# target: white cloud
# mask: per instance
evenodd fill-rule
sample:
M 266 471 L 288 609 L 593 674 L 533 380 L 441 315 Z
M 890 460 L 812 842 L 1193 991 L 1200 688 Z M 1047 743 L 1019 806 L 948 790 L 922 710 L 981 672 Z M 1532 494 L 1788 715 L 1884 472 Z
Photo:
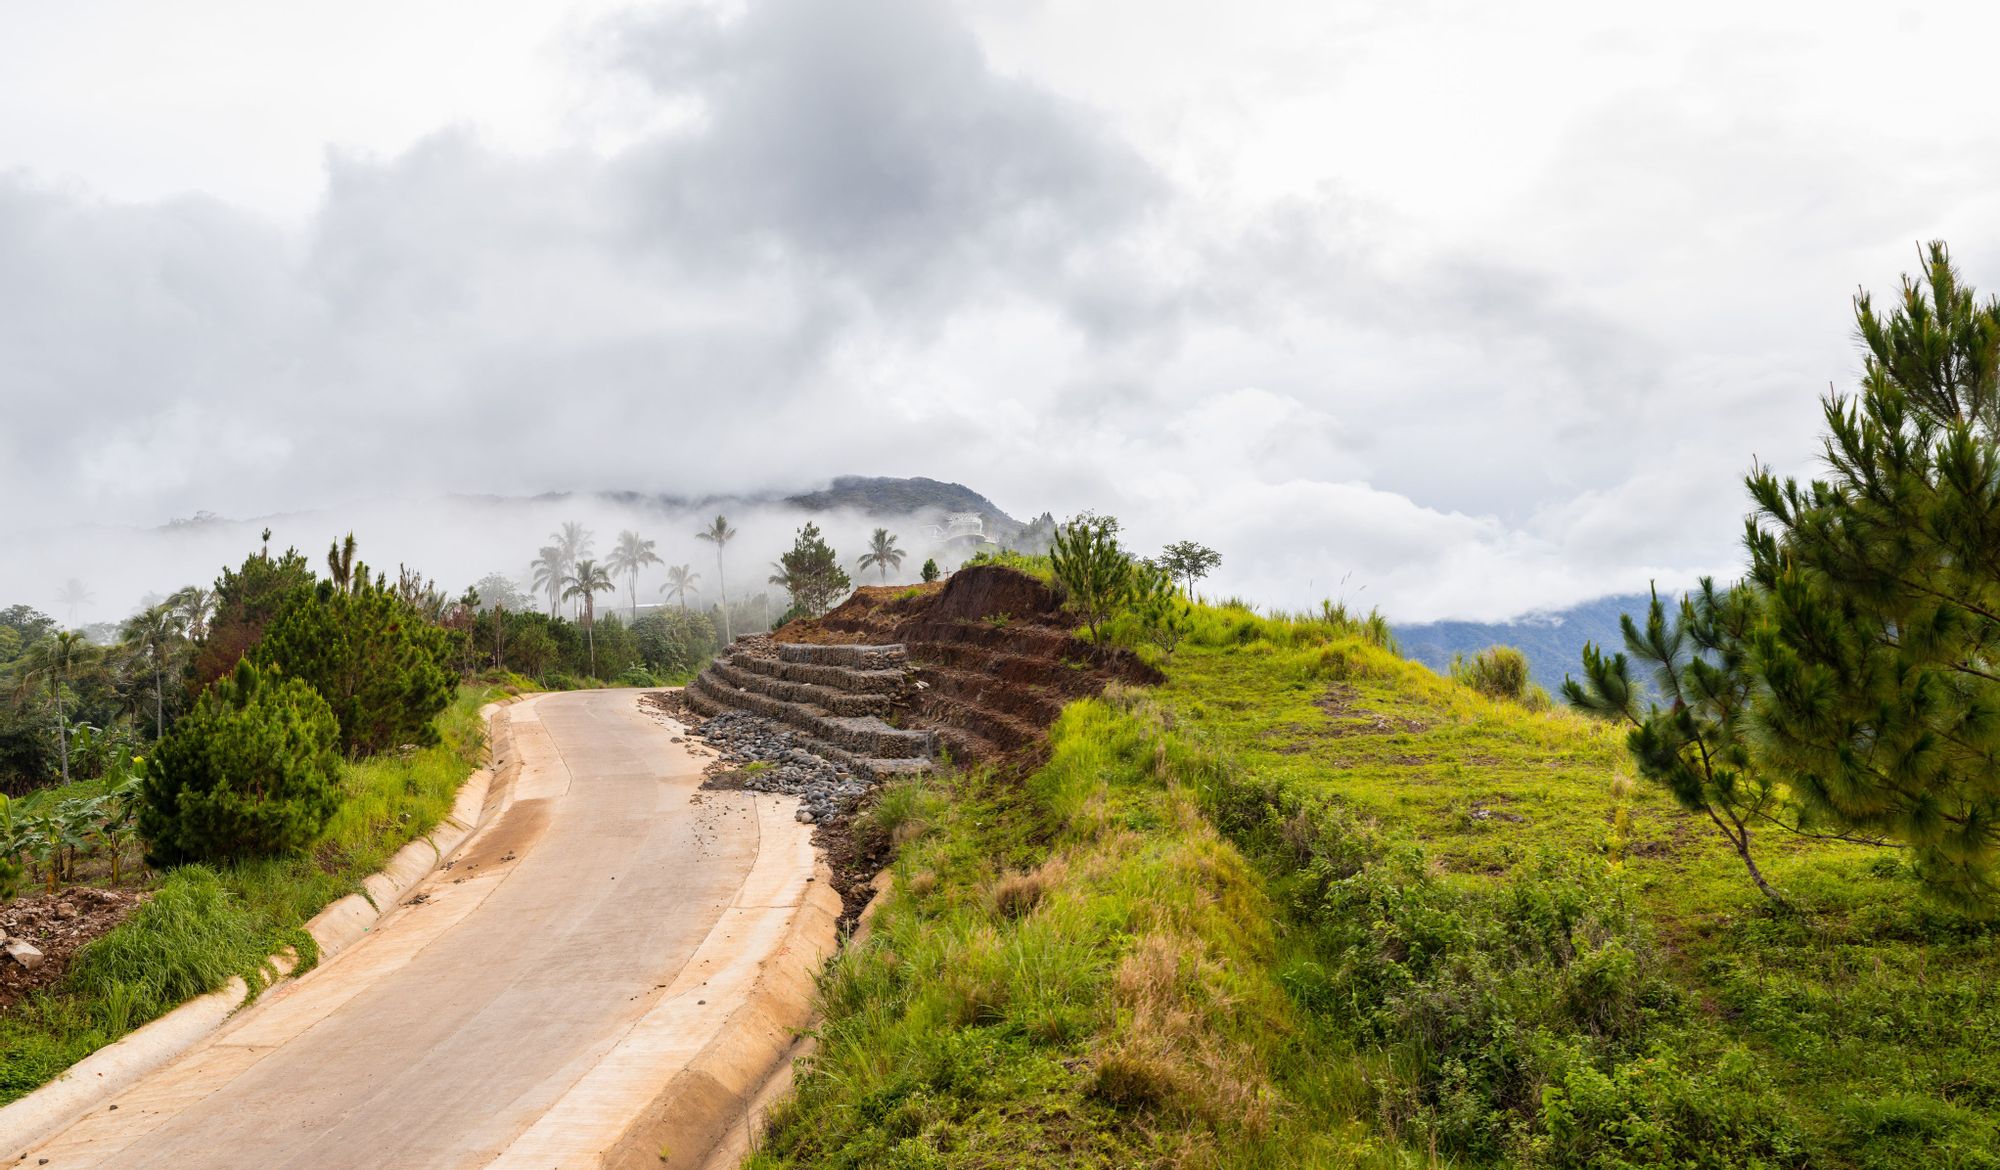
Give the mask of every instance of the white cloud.
M 1854 285 L 1888 286 L 1918 239 L 1949 232 L 1973 280 L 2000 283 L 2000 157 L 1977 70 L 1980 12 L 1942 39 L 1923 20 L 1875 9 L 1843 21 L 1704 1 L 1661 23 L 1640 11 L 1581 4 L 1527 10 L 1459 1 L 1348 5 L 867 0 L 588 5 L 555 19 L 533 4 L 442 5 L 388 19 L 371 6 L 247 8 L 218 0 L 206 20 L 177 21 L 121 0 L 36 11 L 0 47 L 1 493 L 37 501 L 32 524 L 151 524 L 204 507 L 238 516 L 317 508 L 334 529 L 348 500 L 576 489 L 701 492 L 803 486 L 840 472 L 928 475 L 967 482 L 1018 514 L 1111 509 L 1142 546 L 1190 536 L 1224 550 L 1220 587 L 1286 605 L 1349 588 L 1398 617 L 1488 616 L 1729 568 L 1744 502 L 1737 480 L 1753 455 L 1798 469 L 1812 458 L 1816 395 L 1854 373 L 1845 299 Z M 20 540 L 0 588 L 28 597 L 58 548 Z M 155 52 L 121 49 L 136 28 Z

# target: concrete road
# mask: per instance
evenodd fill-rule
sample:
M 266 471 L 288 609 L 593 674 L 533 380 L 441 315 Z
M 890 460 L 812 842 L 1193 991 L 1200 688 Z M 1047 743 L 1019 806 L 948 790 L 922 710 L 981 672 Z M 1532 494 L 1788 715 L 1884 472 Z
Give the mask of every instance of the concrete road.
M 806 1011 L 800 984 L 831 945 L 835 900 L 788 798 L 698 790 L 701 761 L 670 739 L 680 731 L 639 706 L 633 690 L 553 694 L 501 710 L 521 771 L 497 790 L 483 827 L 364 940 L 238 1015 L 213 1038 L 29 1152 L 25 1166 L 241 1169 L 659 1165 L 698 1161 L 735 1092 L 751 1092 Z

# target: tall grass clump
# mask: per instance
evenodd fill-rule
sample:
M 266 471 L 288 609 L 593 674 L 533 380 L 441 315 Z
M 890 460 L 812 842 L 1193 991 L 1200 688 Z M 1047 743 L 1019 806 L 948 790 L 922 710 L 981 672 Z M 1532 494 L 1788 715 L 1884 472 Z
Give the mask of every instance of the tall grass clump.
M 26 1094 L 92 1052 L 192 998 L 221 989 L 232 977 L 242 977 L 254 991 L 276 974 L 269 961 L 282 948 L 290 947 L 302 966 L 317 960 L 316 946 L 306 932 L 281 925 L 231 892 L 219 871 L 199 864 L 172 870 L 149 899 L 118 927 L 79 950 L 58 989 L 31 997 L 0 1017 L 0 1103 Z
M 1535 711 L 1548 710 L 1552 703 L 1546 691 L 1532 681 L 1529 663 L 1525 654 L 1515 647 L 1495 645 L 1468 657 L 1456 653 L 1449 664 L 1448 675 L 1455 681 L 1491 698 L 1512 701 Z

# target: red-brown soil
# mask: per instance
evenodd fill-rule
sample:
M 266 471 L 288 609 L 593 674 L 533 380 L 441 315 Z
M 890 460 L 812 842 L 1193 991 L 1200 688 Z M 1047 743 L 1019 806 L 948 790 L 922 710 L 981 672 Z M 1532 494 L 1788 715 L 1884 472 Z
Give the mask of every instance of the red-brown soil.
M 821 618 L 795 621 L 772 634 L 783 642 L 904 643 L 921 687 L 902 719 L 903 725 L 936 729 L 956 760 L 996 763 L 1029 763 L 1038 758 L 1049 727 L 1068 700 L 1095 695 L 1111 682 L 1159 683 L 1159 673 L 1126 650 L 1097 648 L 1076 638 L 1056 592 L 1035 578 L 1001 566 L 976 566 L 958 571 L 942 584 L 914 587 L 865 587 Z
M 143 901 L 144 895 L 130 891 L 74 887 L 56 893 L 25 896 L 0 907 L 0 933 L 11 939 L 22 939 L 43 951 L 43 962 L 32 971 L 0 953 L 0 1010 L 6 1010 L 31 993 L 61 981 L 76 951 L 115 928 Z

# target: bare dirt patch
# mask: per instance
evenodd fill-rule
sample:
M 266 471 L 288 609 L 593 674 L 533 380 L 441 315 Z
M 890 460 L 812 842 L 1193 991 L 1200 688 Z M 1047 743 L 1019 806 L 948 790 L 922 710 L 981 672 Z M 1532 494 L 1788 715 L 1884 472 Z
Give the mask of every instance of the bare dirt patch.
M 11 1007 L 25 996 L 59 982 L 67 972 L 72 958 L 79 949 L 114 929 L 146 898 L 136 892 L 72 886 L 55 894 L 39 894 L 20 898 L 0 909 L 0 933 L 8 939 L 22 939 L 42 952 L 43 961 L 32 969 L 0 954 L 0 1011 Z
M 1423 721 L 1388 715 L 1360 705 L 1357 692 L 1350 685 L 1335 683 L 1314 703 L 1333 722 L 1321 733 L 1331 737 L 1370 735 L 1419 734 L 1430 730 L 1432 725 Z

